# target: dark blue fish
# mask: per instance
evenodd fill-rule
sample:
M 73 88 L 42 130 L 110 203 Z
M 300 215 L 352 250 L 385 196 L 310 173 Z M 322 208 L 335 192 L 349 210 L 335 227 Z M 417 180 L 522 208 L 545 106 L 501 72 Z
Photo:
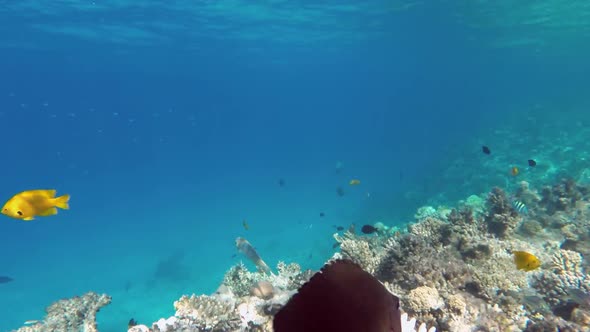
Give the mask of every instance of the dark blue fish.
M 377 230 L 374 226 L 370 225 L 363 225 L 361 231 L 365 234 L 372 234 L 376 232 L 377 232 Z
M 8 283 L 10 282 L 14 280 L 10 277 L 6 276 L 0 276 L 0 284 L 4 283 Z

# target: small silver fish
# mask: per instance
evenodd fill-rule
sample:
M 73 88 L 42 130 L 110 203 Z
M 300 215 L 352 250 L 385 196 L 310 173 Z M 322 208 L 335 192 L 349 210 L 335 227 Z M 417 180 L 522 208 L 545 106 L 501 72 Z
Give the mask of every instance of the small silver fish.
M 574 301 L 578 304 L 587 308 L 590 308 L 590 292 L 588 292 L 578 288 L 570 288 L 566 290 L 567 293 L 568 294 L 564 296 L 565 299 Z
M 237 237 L 235 241 L 237 250 L 242 253 L 250 260 L 254 263 L 260 272 L 268 274 L 272 274 L 271 270 L 265 262 L 263 261 L 254 248 L 247 240 L 241 237 Z
M 550 307 L 541 296 L 537 295 L 525 295 L 522 299 L 522 304 L 528 308 L 530 310 L 542 313 L 548 313 L 552 312 Z

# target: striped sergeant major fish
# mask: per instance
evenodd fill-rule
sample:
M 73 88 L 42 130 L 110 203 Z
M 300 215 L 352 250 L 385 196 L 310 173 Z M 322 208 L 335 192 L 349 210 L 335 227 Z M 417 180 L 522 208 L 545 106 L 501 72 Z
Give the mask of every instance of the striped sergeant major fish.
M 512 206 L 518 213 L 523 214 L 528 214 L 528 209 L 526 205 L 522 202 L 518 200 L 512 200 L 511 205 L 512 203 Z

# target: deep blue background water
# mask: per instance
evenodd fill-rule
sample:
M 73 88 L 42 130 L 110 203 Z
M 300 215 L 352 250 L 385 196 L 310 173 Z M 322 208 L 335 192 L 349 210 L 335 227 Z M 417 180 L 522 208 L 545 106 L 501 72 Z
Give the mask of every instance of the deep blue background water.
M 148 8 L 111 1 L 96 7 L 87 2 L 53 3 L 23 1 L 21 5 L 0 2 L 0 137 L 2 152 L 0 197 L 6 200 L 21 190 L 50 187 L 72 195 L 71 210 L 28 223 L 4 218 L 0 224 L 0 275 L 11 275 L 16 281 L 0 286 L 0 331 L 19 327 L 24 320 L 42 318 L 44 307 L 57 299 L 93 290 L 113 294 L 113 304 L 100 312 L 103 331 L 120 331 L 132 316 L 145 324 L 172 313 L 172 301 L 186 293 L 210 293 L 216 289 L 226 270 L 241 259 L 233 257 L 235 236 L 246 236 L 273 267 L 278 260 L 296 261 L 308 268 L 317 268 L 333 253 L 331 238 L 335 225 L 381 221 L 395 226 L 411 220 L 416 209 L 432 197 L 456 186 L 437 175 L 452 158 L 480 159 L 481 137 L 492 137 L 495 129 L 511 123 L 529 135 L 526 118 L 532 104 L 571 105 L 584 102 L 589 84 L 588 50 L 579 47 L 577 32 L 560 31 L 565 35 L 523 27 L 511 30 L 488 23 L 478 9 L 448 4 L 420 4 L 401 11 L 390 11 L 384 2 L 341 2 L 322 7 L 306 2 L 270 2 L 252 7 L 240 2 L 167 3 L 147 2 Z M 498 38 L 510 39 L 541 38 L 545 44 L 496 46 Z M 559 107 L 546 110 L 546 121 L 559 116 Z M 354 177 L 362 180 L 361 186 L 352 188 L 346 184 Z M 476 27 L 457 17 L 470 17 L 483 26 Z M 467 191 L 450 195 L 449 202 L 472 193 Z M 337 161 L 345 165 L 341 174 L 334 172 Z M 339 185 L 347 191 L 343 198 L 335 194 Z M 492 11 L 501 22 L 503 12 L 495 7 Z M 134 36 L 121 29 L 131 26 Z M 241 227 L 245 218 L 251 229 Z

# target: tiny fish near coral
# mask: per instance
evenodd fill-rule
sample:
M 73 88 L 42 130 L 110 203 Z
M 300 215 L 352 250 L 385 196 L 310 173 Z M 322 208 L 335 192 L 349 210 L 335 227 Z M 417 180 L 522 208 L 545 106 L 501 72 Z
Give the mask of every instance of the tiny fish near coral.
M 134 318 L 131 318 L 128 323 L 128 329 L 129 329 L 139 324 L 137 322 Z

